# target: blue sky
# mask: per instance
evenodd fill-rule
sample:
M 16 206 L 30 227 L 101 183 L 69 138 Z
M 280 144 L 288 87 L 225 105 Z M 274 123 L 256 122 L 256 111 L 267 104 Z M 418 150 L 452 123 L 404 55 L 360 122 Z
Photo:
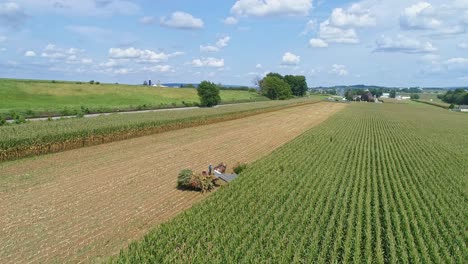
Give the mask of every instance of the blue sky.
M 44 79 L 113 82 L 136 84 L 146 79 L 163 82 L 197 82 L 205 80 L 226 84 L 252 85 L 254 79 L 270 72 L 305 75 L 310 86 L 326 86 L 344 84 L 371 84 L 391 86 L 466 86 L 468 82 L 468 0 L 364 0 L 360 1 L 302 0 L 196 0 L 152 0 L 0 0 L 0 77 L 12 78 Z

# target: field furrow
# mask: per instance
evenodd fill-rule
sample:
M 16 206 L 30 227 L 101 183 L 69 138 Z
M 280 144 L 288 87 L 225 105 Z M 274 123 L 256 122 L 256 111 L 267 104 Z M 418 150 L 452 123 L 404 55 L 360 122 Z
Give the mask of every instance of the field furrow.
M 468 253 L 466 249 L 468 212 L 466 211 L 468 170 L 468 150 L 459 146 L 468 140 L 468 121 L 464 115 L 422 105 L 402 105 L 357 103 L 351 106 L 255 163 L 227 188 L 223 189 L 170 222 L 155 229 L 141 241 L 133 243 L 111 262 L 132 263 L 150 261 L 180 263 L 192 262 L 301 263 L 466 263 Z M 223 225 L 204 225 L 204 219 L 213 219 Z M 205 226 L 203 230 L 189 228 L 195 226 Z
M 1 263 L 36 262 L 90 262 L 115 253 L 132 240 L 141 237 L 153 226 L 169 219 L 205 197 L 196 192 L 180 191 L 175 188 L 177 174 L 182 168 L 205 169 L 209 163 L 225 162 L 232 168 L 236 162 L 252 162 L 269 153 L 343 108 L 345 104 L 319 103 L 290 108 L 217 124 L 181 130 L 27 159 L 0 163 L 0 223 L 2 227 L 0 253 Z M 274 226 L 272 230 L 279 236 L 286 226 Z M 251 230 L 241 227 L 235 231 L 247 235 Z M 226 240 L 226 245 L 240 247 L 241 243 L 232 244 Z M 224 221 L 213 217 L 213 221 Z M 284 196 L 285 202 L 291 200 Z M 194 243 L 195 239 L 187 242 Z

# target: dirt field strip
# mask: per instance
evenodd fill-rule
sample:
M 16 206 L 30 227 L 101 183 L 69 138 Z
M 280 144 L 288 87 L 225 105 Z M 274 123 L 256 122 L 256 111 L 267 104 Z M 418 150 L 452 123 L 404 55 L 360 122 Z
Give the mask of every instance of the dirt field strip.
M 207 164 L 223 161 L 228 164 L 229 171 L 236 162 L 252 162 L 265 155 L 344 108 L 346 104 L 327 103 L 300 106 L 221 123 L 158 134 L 22 160 L 0 163 L 0 263 L 57 262 L 96 262 L 116 253 L 131 241 L 140 237 L 156 225 L 172 217 L 206 196 L 196 192 L 180 191 L 175 188 L 177 174 L 182 168 L 204 169 Z

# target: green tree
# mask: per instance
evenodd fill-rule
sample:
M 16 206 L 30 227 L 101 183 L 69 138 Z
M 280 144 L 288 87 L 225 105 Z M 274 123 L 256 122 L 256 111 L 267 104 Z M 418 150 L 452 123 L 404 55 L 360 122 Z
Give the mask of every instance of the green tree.
M 352 101 L 354 97 L 355 93 L 356 92 L 351 89 L 349 89 L 345 91 L 345 95 L 344 96 L 348 101 Z
M 410 99 L 420 99 L 420 98 L 419 94 L 411 94 L 410 97 Z
M 284 81 L 285 81 L 290 85 L 292 92 L 293 95 L 298 96 L 304 96 L 306 93 L 308 88 L 305 76 L 286 75 L 285 77 L 284 75 Z
M 221 102 L 220 91 L 219 87 L 215 84 L 211 82 L 207 81 L 202 81 L 198 87 L 197 92 L 200 98 L 200 100 L 201 106 L 212 107 L 219 104 Z
M 276 77 L 282 80 L 285 78 L 281 75 L 282 74 L 276 73 L 271 72 L 267 74 L 266 77 Z
M 390 98 L 396 98 L 396 90 L 391 90 L 390 93 Z
M 267 75 L 261 82 L 261 93 L 265 96 L 273 100 L 284 100 L 289 98 L 292 97 L 291 87 L 290 87 L 288 83 L 281 79 L 276 76 L 269 76 Z

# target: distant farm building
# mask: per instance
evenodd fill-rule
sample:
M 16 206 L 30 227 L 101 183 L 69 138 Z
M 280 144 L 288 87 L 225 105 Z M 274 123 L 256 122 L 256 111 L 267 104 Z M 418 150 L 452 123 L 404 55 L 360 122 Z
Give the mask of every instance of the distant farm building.
M 459 107 L 459 111 L 462 112 L 468 112 L 468 105 L 460 105 Z
M 390 93 L 383 93 L 381 97 L 379 98 L 390 98 Z
M 409 96 L 400 96 L 402 95 L 398 96 L 395 98 L 398 100 L 409 100 L 412 98 Z

